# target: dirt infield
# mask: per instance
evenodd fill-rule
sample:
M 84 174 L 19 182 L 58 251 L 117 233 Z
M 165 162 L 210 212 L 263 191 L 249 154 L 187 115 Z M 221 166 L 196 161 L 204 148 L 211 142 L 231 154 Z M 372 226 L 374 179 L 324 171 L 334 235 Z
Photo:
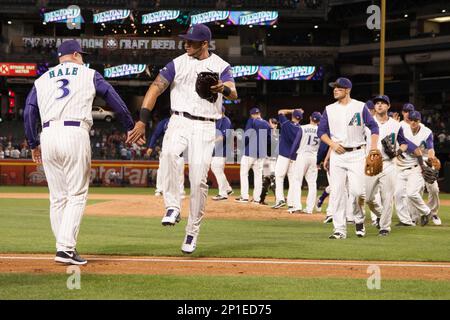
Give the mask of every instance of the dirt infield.
M 386 279 L 431 280 L 439 280 L 450 281 L 450 263 L 385 262 L 379 261 L 350 261 L 316 260 L 261 259 L 248 259 L 234 258 L 230 259 L 214 258 L 200 258 L 182 257 L 178 258 L 160 257 L 95 256 L 94 256 L 85 256 L 89 263 L 81 268 L 82 273 L 95 274 L 128 274 L 165 275 L 179 275 L 183 276 L 194 275 L 239 276 L 276 276 L 306 278 L 344 278 L 365 279 L 369 276 L 368 267 L 374 265 L 380 268 L 381 276 Z M 66 266 L 53 262 L 54 255 L 0 254 L 0 273 L 26 273 L 41 274 L 66 273 Z
M 88 196 L 90 200 L 108 200 L 104 202 L 88 205 L 85 212 L 86 215 L 107 216 L 125 216 L 148 217 L 160 217 L 164 214 L 165 210 L 163 198 L 152 195 L 131 195 L 109 194 L 92 194 Z M 274 210 L 267 206 L 249 203 L 243 204 L 235 202 L 233 197 L 225 201 L 212 201 L 209 196 L 206 209 L 206 218 L 251 220 L 292 220 L 315 221 L 323 220 L 325 214 L 289 214 L 286 208 Z M 0 198 L 25 199 L 48 199 L 48 194 L 28 193 L 1 193 Z M 185 198 L 182 203 L 182 215 L 187 215 L 189 211 L 189 197 Z M 266 199 L 269 203 L 274 202 L 273 196 Z

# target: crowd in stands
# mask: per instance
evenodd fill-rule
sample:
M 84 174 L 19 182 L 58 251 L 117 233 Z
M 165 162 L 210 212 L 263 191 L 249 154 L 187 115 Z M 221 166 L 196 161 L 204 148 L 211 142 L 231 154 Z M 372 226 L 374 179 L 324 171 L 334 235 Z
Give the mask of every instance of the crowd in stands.
M 446 109 L 441 106 L 436 106 L 433 108 L 428 108 L 422 111 L 423 117 L 422 122 L 433 131 L 434 137 L 435 149 L 444 153 L 445 151 L 450 149 L 450 118 L 448 114 L 442 110 Z
M 31 157 L 31 152 L 25 139 L 20 142 L 16 141 L 11 134 L 7 136 L 0 136 L 0 159 L 26 159 Z

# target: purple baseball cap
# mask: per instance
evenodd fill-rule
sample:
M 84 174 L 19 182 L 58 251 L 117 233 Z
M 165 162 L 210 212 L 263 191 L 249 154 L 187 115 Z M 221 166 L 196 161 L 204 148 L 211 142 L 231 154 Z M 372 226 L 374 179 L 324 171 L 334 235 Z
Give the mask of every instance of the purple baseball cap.
M 390 105 L 390 100 L 388 96 L 386 95 L 378 95 L 373 99 L 373 103 L 375 103 L 379 101 L 385 102 L 386 104 Z
M 403 106 L 402 111 L 408 112 L 415 111 L 415 108 L 413 104 L 409 103 L 405 103 Z
M 366 107 L 370 110 L 374 109 L 374 102 L 371 100 L 367 100 L 365 104 L 365 108 Z
M 329 85 L 331 87 L 347 88 L 351 89 L 352 87 L 352 83 L 348 78 L 340 77 L 334 82 L 330 82 Z
M 250 110 L 250 115 L 256 114 L 261 112 L 260 111 L 259 108 L 255 107 Z
M 416 111 L 410 111 L 409 114 L 409 120 L 414 121 L 418 120 L 421 121 L 421 116 L 420 112 Z
M 316 111 L 317 112 L 313 112 L 311 116 L 312 120 L 316 122 L 319 122 L 320 121 L 322 116 L 321 113 Z
M 188 29 L 188 30 L 186 34 L 182 34 L 178 36 L 182 38 L 182 39 L 194 41 L 206 41 L 210 42 L 212 37 L 209 27 L 203 24 L 197 24 L 192 26 Z
M 63 42 L 62 42 L 60 46 L 58 48 L 57 53 L 58 57 L 60 57 L 66 55 L 72 54 L 75 52 L 82 54 L 89 54 L 86 52 L 82 51 L 82 49 L 78 41 L 74 40 L 68 40 Z
M 293 117 L 299 120 L 303 118 L 303 114 L 300 110 L 296 109 L 295 109 L 292 114 Z

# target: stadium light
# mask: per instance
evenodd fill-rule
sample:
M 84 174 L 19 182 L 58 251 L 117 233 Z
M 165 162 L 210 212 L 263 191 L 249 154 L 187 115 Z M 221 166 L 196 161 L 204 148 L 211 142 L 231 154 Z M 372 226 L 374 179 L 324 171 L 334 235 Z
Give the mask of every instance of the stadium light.
M 9 20 L 7 23 L 9 25 L 13 24 L 11 23 L 13 22 Z
M 277 25 L 273 25 L 273 28 L 277 28 Z
M 318 25 L 314 25 L 314 29 L 318 29 L 320 27 Z
M 404 14 L 404 18 L 408 18 L 408 14 Z
M 442 17 L 438 17 L 431 19 L 427 20 L 430 21 L 434 22 L 443 23 L 450 22 L 450 16 L 444 16 Z
M 445 13 L 446 13 L 446 9 L 444 9 L 440 12 Z

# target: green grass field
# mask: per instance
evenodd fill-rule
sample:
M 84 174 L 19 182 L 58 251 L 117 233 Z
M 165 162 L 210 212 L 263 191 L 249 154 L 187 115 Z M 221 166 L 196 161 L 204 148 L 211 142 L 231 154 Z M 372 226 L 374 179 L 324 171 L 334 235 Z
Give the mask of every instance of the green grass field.
M 304 279 L 284 277 L 226 277 L 208 276 L 104 275 L 82 274 L 82 290 L 68 290 L 65 285 L 67 275 L 49 274 L 5 274 L 0 274 L 0 299 L 153 299 L 335 299 L 337 293 L 341 299 L 450 299 L 450 282 L 415 280 L 383 280 L 381 290 L 367 290 L 366 280 L 333 278 Z M 345 241 L 335 241 L 327 239 L 332 230 L 332 225 L 309 221 L 277 220 L 262 221 L 213 219 L 204 218 L 197 250 L 192 257 L 234 257 L 359 260 L 424 261 L 449 262 L 450 207 L 444 205 L 439 213 L 444 225 L 408 228 L 394 227 L 391 234 L 384 238 L 378 237 L 375 227 L 367 226 L 368 234 L 364 239 L 357 238 L 351 231 Z M 83 254 L 182 256 L 180 248 L 184 233 L 185 219 L 174 228 L 162 228 L 158 218 L 84 216 L 82 223 L 77 248 Z M 51 231 L 48 213 L 48 200 L 23 199 L 0 199 L 0 253 L 54 253 L 54 239 Z M 152 190 L 141 188 L 90 188 L 91 193 L 151 194 Z M 0 187 L 0 192 L 47 192 L 46 188 L 26 187 Z M 190 293 L 188 287 L 200 288 Z M 443 195 L 440 199 L 450 199 L 450 195 Z M 103 200 L 90 200 L 89 204 Z M 216 194 L 214 189 L 209 194 Z

